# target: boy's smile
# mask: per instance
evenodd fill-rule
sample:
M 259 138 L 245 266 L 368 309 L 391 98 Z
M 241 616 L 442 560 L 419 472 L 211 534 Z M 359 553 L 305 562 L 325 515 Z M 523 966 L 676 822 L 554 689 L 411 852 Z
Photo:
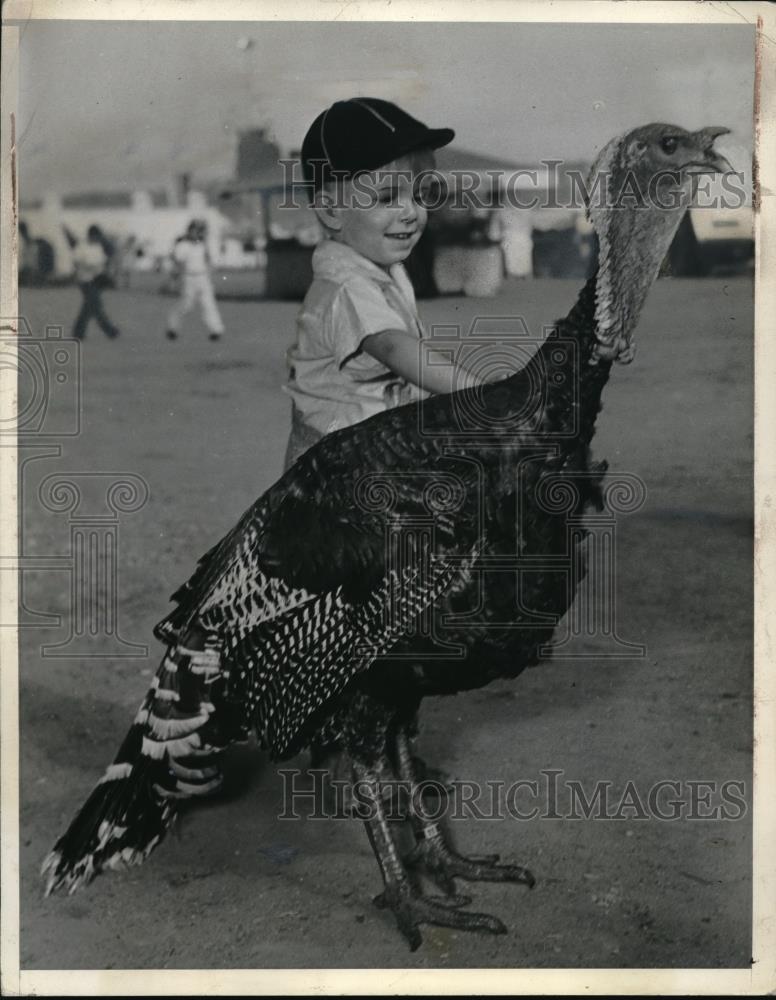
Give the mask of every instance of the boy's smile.
M 361 175 L 345 183 L 340 203 L 325 210 L 323 220 L 335 239 L 346 244 L 379 266 L 386 268 L 406 260 L 422 235 L 427 219 L 427 211 L 419 197 L 416 185 L 418 175 L 433 168 L 433 156 L 429 151 L 402 157 L 373 172 Z

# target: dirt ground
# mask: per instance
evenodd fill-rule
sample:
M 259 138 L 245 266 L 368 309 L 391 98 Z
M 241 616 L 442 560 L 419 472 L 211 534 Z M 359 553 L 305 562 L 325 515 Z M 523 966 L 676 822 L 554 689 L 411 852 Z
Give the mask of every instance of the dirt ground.
M 21 965 L 23 969 L 384 967 L 744 967 L 751 959 L 751 833 L 748 807 L 736 819 L 689 818 L 693 782 L 716 782 L 715 804 L 723 782 L 740 782 L 750 803 L 752 768 L 752 285 L 747 278 L 659 281 L 640 323 L 637 362 L 615 370 L 606 392 L 594 450 L 617 472 L 637 474 L 648 487 L 644 506 L 617 521 L 617 635 L 647 648 L 643 659 L 605 658 L 612 645 L 602 636 L 576 636 L 570 649 L 587 657 L 554 660 L 508 684 L 425 704 L 420 753 L 450 774 L 471 781 L 546 780 L 543 771 L 562 771 L 560 781 L 609 782 L 614 807 L 631 781 L 644 800 L 657 781 L 679 781 L 683 817 L 667 821 L 625 810 L 621 819 L 470 819 L 453 822 L 458 845 L 467 852 L 495 851 L 534 870 L 537 888 L 472 884 L 473 908 L 499 915 L 510 928 L 506 936 L 490 937 L 426 927 L 423 947 L 411 955 L 388 913 L 371 905 L 381 881 L 362 827 L 357 821 L 280 820 L 282 779 L 261 753 L 249 747 L 234 752 L 224 795 L 187 811 L 178 830 L 143 866 L 101 876 L 85 892 L 43 899 L 37 869 L 117 748 L 160 656 L 150 630 L 197 559 L 280 473 L 290 407 L 280 388 L 296 305 L 227 301 L 222 305 L 229 336 L 213 346 L 196 320 L 177 344 L 162 339 L 168 299 L 135 293 L 109 292 L 107 306 L 124 333 L 113 343 L 92 328 L 81 352 L 82 421 L 78 435 L 46 437 L 71 419 L 73 399 L 51 394 L 46 428 L 23 453 L 24 623 L 21 638 Z M 66 555 L 75 514 L 44 508 L 37 490 L 52 473 L 131 473 L 146 481 L 150 496 L 140 511 L 120 515 L 118 526 L 118 633 L 125 642 L 148 646 L 146 656 L 56 657 L 40 651 L 67 639 L 71 600 L 67 561 L 45 565 L 41 557 Z M 579 290 L 576 281 L 511 282 L 496 300 L 441 299 L 421 306 L 427 321 L 468 324 L 474 316 L 524 316 L 531 331 L 568 310 Z M 22 290 L 20 310 L 38 339 L 48 325 L 68 327 L 78 308 L 77 290 Z M 42 614 L 63 616 L 44 628 Z

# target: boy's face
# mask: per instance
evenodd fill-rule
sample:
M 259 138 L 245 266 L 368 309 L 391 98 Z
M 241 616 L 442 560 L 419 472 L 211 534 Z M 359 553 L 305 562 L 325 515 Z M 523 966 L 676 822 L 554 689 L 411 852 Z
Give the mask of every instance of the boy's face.
M 433 175 L 427 176 L 425 180 L 419 175 L 434 168 L 433 153 L 424 151 L 399 158 L 373 172 L 364 174 L 344 183 L 334 204 L 318 213 L 335 239 L 348 245 L 368 259 L 385 268 L 405 260 L 419 240 L 427 222 L 427 211 L 422 202 L 424 193 L 418 185 L 433 183 Z

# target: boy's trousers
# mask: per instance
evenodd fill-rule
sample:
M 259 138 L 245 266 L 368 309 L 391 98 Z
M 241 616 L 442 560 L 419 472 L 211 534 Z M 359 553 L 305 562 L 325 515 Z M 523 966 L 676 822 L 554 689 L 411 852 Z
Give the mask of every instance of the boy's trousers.
M 183 316 L 191 310 L 198 301 L 201 306 L 203 319 L 210 332 L 220 334 L 224 333 L 224 326 L 216 303 L 211 280 L 208 274 L 200 275 L 183 275 L 181 296 L 169 315 L 167 325 L 169 329 L 177 332 Z
M 90 319 L 94 318 L 107 336 L 114 337 L 118 335 L 118 330 L 110 320 L 105 312 L 102 302 L 100 285 L 98 278 L 87 282 L 80 282 L 79 287 L 83 297 L 81 308 L 74 324 L 73 336 L 78 339 L 84 339 Z

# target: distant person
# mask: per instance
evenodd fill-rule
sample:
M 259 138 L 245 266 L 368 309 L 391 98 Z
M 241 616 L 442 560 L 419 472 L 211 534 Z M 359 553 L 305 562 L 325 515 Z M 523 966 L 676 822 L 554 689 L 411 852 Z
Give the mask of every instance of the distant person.
M 104 288 L 111 287 L 113 283 L 108 273 L 109 259 L 105 249 L 107 241 L 101 229 L 96 225 L 91 225 L 88 230 L 86 240 L 77 242 L 73 251 L 76 278 L 83 297 L 82 305 L 73 327 L 73 336 L 78 339 L 84 339 L 89 322 L 93 317 L 109 339 L 117 337 L 120 331 L 108 318 L 102 302 L 102 292 Z
M 18 225 L 18 231 L 20 239 L 18 250 L 18 281 L 20 285 L 29 284 L 37 278 L 38 274 L 37 246 L 30 236 L 26 222 L 22 220 Z
M 166 335 L 171 340 L 177 339 L 182 319 L 198 301 L 201 307 L 203 319 L 209 331 L 209 340 L 218 341 L 224 333 L 224 326 L 216 302 L 212 283 L 209 257 L 205 240 L 207 230 L 205 221 L 192 220 L 184 236 L 178 238 L 172 253 L 172 259 L 181 276 L 181 290 L 179 300 L 169 314 Z

